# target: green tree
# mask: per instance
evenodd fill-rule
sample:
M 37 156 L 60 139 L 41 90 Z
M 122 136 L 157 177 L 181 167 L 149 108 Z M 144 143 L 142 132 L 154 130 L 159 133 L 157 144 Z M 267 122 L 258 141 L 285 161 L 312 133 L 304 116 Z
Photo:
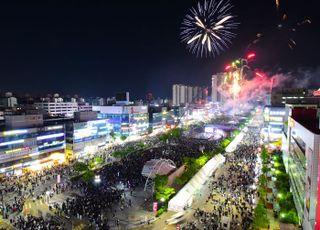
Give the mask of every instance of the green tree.
M 128 137 L 123 135 L 119 138 L 123 141 L 125 141 L 127 138 Z
M 82 172 L 88 170 L 88 165 L 82 162 L 78 162 L 76 163 L 75 163 L 74 167 L 75 171 L 80 172 Z
M 266 208 L 265 208 L 263 203 L 259 201 L 259 202 L 254 211 L 254 218 L 253 223 L 254 229 L 256 229 L 267 228 L 269 224 L 269 220 L 267 216 L 267 212 Z
M 92 181 L 92 180 L 94 176 L 94 172 L 93 172 L 89 170 L 85 172 L 82 176 L 83 181 L 85 181 L 87 183 L 91 181 Z
M 104 158 L 100 157 L 95 157 L 94 160 L 95 163 L 98 164 L 103 164 L 104 162 Z
M 112 130 L 109 135 L 110 135 L 113 140 L 117 139 L 116 138 L 116 136 L 113 130 Z

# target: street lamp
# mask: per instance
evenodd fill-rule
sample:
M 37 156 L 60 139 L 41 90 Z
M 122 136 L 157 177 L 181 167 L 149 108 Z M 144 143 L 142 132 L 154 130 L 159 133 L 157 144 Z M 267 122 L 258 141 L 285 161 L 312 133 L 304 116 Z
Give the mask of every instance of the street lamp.
M 101 180 L 100 175 L 95 175 L 94 182 L 98 184 L 102 181 Z

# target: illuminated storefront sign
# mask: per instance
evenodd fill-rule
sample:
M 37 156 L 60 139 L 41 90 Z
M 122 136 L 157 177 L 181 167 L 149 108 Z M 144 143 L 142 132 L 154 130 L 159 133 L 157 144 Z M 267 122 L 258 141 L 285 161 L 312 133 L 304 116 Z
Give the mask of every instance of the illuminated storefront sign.
M 15 135 L 20 134 L 24 134 L 28 132 L 28 130 L 24 129 L 22 130 L 17 130 L 7 131 L 3 132 L 3 135 L 6 136 Z
M 49 139 L 53 138 L 60 137 L 64 136 L 64 133 L 57 133 L 55 134 L 46 135 L 38 137 L 37 136 L 37 140 L 42 140 Z
M 47 127 L 47 130 L 54 130 L 61 129 L 64 127 L 61 125 L 57 126 L 55 126 Z
M 14 140 L 16 141 L 12 141 L 0 143 L 0 146 L 3 146 L 17 144 L 24 143 L 24 140 Z
M 285 116 L 286 112 L 284 111 L 272 111 L 272 109 L 269 113 L 270 116 Z

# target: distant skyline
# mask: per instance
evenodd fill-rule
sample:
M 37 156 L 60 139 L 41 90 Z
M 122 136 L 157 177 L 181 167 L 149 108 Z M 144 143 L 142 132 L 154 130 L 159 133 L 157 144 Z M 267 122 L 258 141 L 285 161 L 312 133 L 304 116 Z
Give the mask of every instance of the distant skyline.
M 167 0 L 128 2 L 112 0 L 89 2 L 64 1 L 60 3 L 51 1 L 38 3 L 17 1 L 2 2 L 0 18 L 1 31 L 0 48 L 0 74 L 1 78 L 0 91 L 36 94 L 57 93 L 65 95 L 97 96 L 110 97 L 121 91 L 129 91 L 131 99 L 143 99 L 149 91 L 156 97 L 171 97 L 172 83 L 206 86 L 210 86 L 212 74 L 223 70 L 224 65 L 229 61 L 252 50 L 258 53 L 255 67 L 262 68 L 267 71 L 277 71 L 286 72 L 300 67 L 311 68 L 317 73 L 320 59 L 320 50 L 318 42 L 320 40 L 319 17 L 316 12 L 319 7 L 306 2 L 281 0 L 281 15 L 277 13 L 274 1 L 235 1 L 231 1 L 234 6 L 233 13 L 238 15 L 239 27 L 236 33 L 238 34 L 230 48 L 214 59 L 197 58 L 186 50 L 185 45 L 180 42 L 180 28 L 184 15 L 198 2 L 193 0 Z M 308 17 L 313 22 L 293 34 L 298 46 L 291 51 L 285 43 L 286 33 L 280 33 L 276 28 L 284 11 L 288 16 L 288 22 L 292 24 Z M 246 51 L 246 48 L 259 32 L 266 33 L 266 39 Z M 284 24 L 285 29 L 289 24 Z

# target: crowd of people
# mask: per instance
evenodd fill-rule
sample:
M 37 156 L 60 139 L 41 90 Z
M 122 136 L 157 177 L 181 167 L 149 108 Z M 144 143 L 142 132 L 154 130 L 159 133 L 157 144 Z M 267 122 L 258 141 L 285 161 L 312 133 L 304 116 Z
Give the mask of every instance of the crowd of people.
M 122 220 L 118 217 L 117 212 L 116 205 L 120 205 L 122 209 L 131 205 L 131 200 L 125 197 L 125 191 L 134 192 L 138 187 L 143 187 L 146 180 L 141 174 L 142 169 L 145 163 L 150 160 L 163 158 L 170 159 L 175 163 L 177 167 L 181 166 L 184 157 L 199 157 L 203 151 L 209 151 L 217 148 L 219 141 L 215 141 L 203 139 L 192 138 L 192 136 L 184 136 L 172 140 L 168 143 L 158 144 L 160 139 L 154 138 L 149 138 L 146 143 L 152 147 L 137 153 L 131 154 L 122 159 L 100 169 L 94 172 L 100 176 L 101 183 L 87 183 L 81 180 L 76 180 L 69 183 L 67 179 L 59 184 L 56 183 L 57 174 L 65 178 L 69 178 L 76 173 L 72 167 L 64 165 L 57 166 L 35 173 L 28 173 L 18 177 L 8 177 L 4 182 L 5 188 L 4 192 L 12 194 L 13 200 L 8 200 L 5 205 L 7 217 L 14 212 L 21 212 L 25 199 L 30 196 L 39 199 L 44 196 L 46 191 L 50 190 L 57 194 L 67 191 L 77 191 L 79 195 L 66 199 L 63 203 L 53 205 L 58 214 L 62 214 L 70 218 L 83 220 L 89 222 L 90 226 L 95 229 L 108 229 L 112 224 L 119 226 Z M 231 156 L 226 158 L 229 166 L 228 170 L 229 174 L 222 177 L 212 186 L 213 190 L 225 192 L 224 203 L 215 206 L 212 214 L 199 209 L 196 216 L 202 224 L 214 227 L 219 224 L 218 219 L 227 212 L 232 213 L 231 206 L 236 206 L 237 210 L 242 215 L 232 214 L 232 223 L 241 222 L 243 227 L 247 226 L 252 216 L 252 211 L 248 206 L 253 203 L 254 188 L 250 190 L 250 186 L 255 175 L 252 174 L 255 161 L 254 146 L 243 145 Z M 55 229 L 53 226 L 63 228 L 63 223 L 56 223 L 51 220 L 45 222 L 43 218 L 39 218 L 28 216 L 25 218 L 19 216 L 14 218 L 9 218 L 13 225 L 20 229 Z M 112 147 L 111 149 L 98 152 L 96 155 L 108 159 L 111 152 L 137 144 L 137 142 L 132 142 L 123 146 Z M 245 163 L 246 167 L 238 166 L 245 158 Z M 214 193 L 207 199 L 210 203 L 214 198 Z M 230 186 L 226 186 L 225 181 L 231 181 Z M 195 223 L 190 223 L 189 226 L 195 226 Z M 219 188 L 224 188 L 224 190 L 219 190 Z M 239 172 L 235 174 L 232 172 Z M 112 216 L 110 219 L 110 212 Z
M 206 200 L 206 208 L 202 209 L 197 209 L 194 215 L 195 220 L 186 224 L 182 229 L 218 229 L 224 227 L 232 229 L 250 229 L 253 218 L 253 209 L 256 197 L 256 184 L 260 166 L 257 163 L 257 154 L 259 135 L 254 129 L 249 129 L 242 141 L 234 152 L 226 155 L 226 161 L 221 175 L 214 180 L 212 182 L 209 187 L 211 192 L 210 193 Z
M 26 217 L 19 216 L 16 221 L 12 223 L 13 226 L 18 229 L 25 230 L 59 230 L 64 228 L 61 225 L 61 223 L 59 223 L 51 218 L 35 217 L 30 215 L 24 216 Z
M 116 225 L 120 225 L 122 220 L 118 218 L 116 209 L 112 207 L 116 204 L 120 204 L 120 207 L 130 206 L 131 200 L 125 198 L 125 191 L 129 191 L 133 192 L 138 188 L 143 187 L 146 180 L 141 174 L 142 169 L 145 163 L 151 159 L 168 158 L 174 161 L 178 168 L 181 166 L 183 157 L 188 156 L 196 157 L 200 155 L 202 150 L 211 150 L 215 148 L 218 142 L 181 137 L 172 141 L 171 143 L 148 149 L 138 153 L 129 155 L 120 161 L 116 161 L 111 165 L 104 167 L 96 172 L 100 177 L 102 181 L 98 184 L 88 184 L 80 180 L 73 183 L 77 187 L 81 195 L 76 197 L 72 200 L 68 200 L 61 205 L 60 210 L 73 217 L 87 220 L 93 226 L 97 229 L 107 229 L 111 222 Z M 112 219 L 108 219 L 106 212 L 112 213 Z

